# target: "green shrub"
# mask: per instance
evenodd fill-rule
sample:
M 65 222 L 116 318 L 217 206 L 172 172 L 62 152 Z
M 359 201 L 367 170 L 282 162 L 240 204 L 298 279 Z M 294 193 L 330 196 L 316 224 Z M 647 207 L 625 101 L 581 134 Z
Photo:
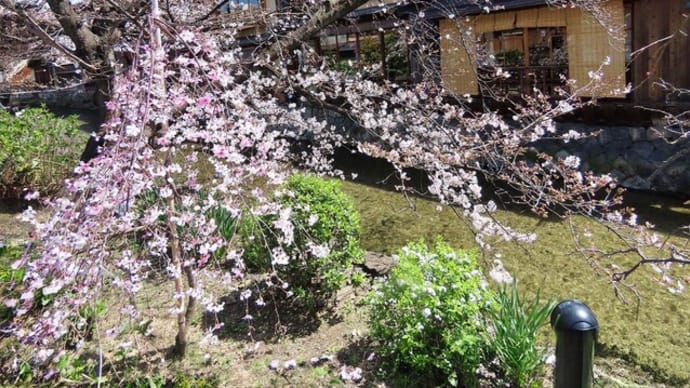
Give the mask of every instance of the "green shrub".
M 76 117 L 58 118 L 43 108 L 25 109 L 20 116 L 15 116 L 8 112 L 0 109 L 0 198 L 20 198 L 26 190 L 37 190 L 43 194 L 52 194 L 62 187 L 64 179 L 70 175 L 73 168 L 77 164 L 88 135 L 78 130 L 79 123 Z
M 5 245 L 0 242 L 0 288 L 3 292 L 0 295 L 0 324 L 9 319 L 13 316 L 13 309 L 9 308 L 1 301 L 7 298 L 18 298 L 19 294 L 15 287 L 22 282 L 24 275 L 24 268 L 14 269 L 11 266 L 13 262 L 22 256 L 23 249 L 19 247 L 11 245 Z
M 283 208 L 283 217 L 289 215 L 289 221 L 293 226 L 293 240 L 291 245 L 282 241 L 283 232 L 276 224 L 281 215 L 273 215 L 244 219 L 240 230 L 245 251 L 244 260 L 249 270 L 265 272 L 275 272 L 282 281 L 287 282 L 300 301 L 311 307 L 320 307 L 342 286 L 353 263 L 361 261 L 363 254 L 359 244 L 360 232 L 359 217 L 350 198 L 341 191 L 339 181 L 320 179 L 315 176 L 297 174 L 289 178 L 284 188 L 284 193 L 277 199 Z M 271 261 L 272 254 L 281 249 L 290 258 L 286 264 Z
M 454 250 L 439 239 L 432 248 L 422 242 L 412 243 L 402 248 L 397 255 L 398 262 L 387 279 L 377 286 L 370 296 L 370 333 L 373 339 L 378 341 L 384 362 L 395 373 L 410 373 L 433 383 L 467 386 L 475 386 L 477 382 L 476 371 L 483 358 L 486 345 L 486 325 L 483 316 L 491 306 L 491 300 L 485 287 L 486 283 L 478 269 L 474 252 Z
M 541 304 L 539 292 L 530 304 L 526 304 L 520 299 L 516 285 L 512 285 L 511 290 L 502 289 L 495 297 L 497 306 L 492 315 L 492 321 L 494 329 L 494 334 L 491 341 L 501 367 L 504 371 L 507 378 L 517 387 L 523 387 L 530 386 L 543 365 L 545 355 L 544 350 L 539 348 L 536 342 L 538 331 L 547 321 L 551 312 L 555 306 L 555 302 L 551 301 Z

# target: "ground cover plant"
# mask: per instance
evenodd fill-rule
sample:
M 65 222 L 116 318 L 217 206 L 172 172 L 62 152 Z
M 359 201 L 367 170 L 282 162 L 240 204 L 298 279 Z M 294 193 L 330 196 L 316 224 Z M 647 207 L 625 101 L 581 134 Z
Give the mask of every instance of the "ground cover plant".
M 7 297 L 16 293 L 15 288 L 23 280 L 24 272 L 22 269 L 13 269 L 10 264 L 21 256 L 23 252 L 23 248 L 13 245 L 7 245 L 3 242 L 0 242 L 0 287 L 3 291 L 3 297 Z M 6 306 L 0 304 L 0 326 L 12 317 L 12 311 Z
M 34 190 L 50 196 L 64 187 L 64 179 L 69 177 L 81 154 L 87 135 L 79 130 L 79 120 L 74 116 L 59 118 L 48 111 L 45 107 L 24 109 L 15 115 L 5 110 L 0 110 L 0 198 L 11 199 L 20 198 Z

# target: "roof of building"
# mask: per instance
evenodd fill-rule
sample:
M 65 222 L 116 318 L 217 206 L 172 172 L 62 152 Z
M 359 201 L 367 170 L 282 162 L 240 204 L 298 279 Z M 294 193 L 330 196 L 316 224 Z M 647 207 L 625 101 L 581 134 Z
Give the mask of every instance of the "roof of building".
M 483 0 L 441 0 L 430 4 L 428 18 L 441 17 L 446 16 L 451 13 L 457 16 L 461 16 L 492 12 L 498 12 L 529 7 L 542 6 L 547 4 L 547 0 L 493 0 L 489 1 Z
M 428 2 L 409 4 L 393 3 L 389 3 L 373 6 L 360 8 L 350 13 L 348 16 L 355 17 L 359 17 L 386 12 L 393 10 L 397 13 L 406 14 L 413 12 L 419 12 L 423 6 L 424 18 L 429 19 L 435 19 L 445 17 L 451 14 L 458 16 L 477 14 L 485 12 L 497 12 L 515 9 L 547 5 L 547 0 L 434 0 Z

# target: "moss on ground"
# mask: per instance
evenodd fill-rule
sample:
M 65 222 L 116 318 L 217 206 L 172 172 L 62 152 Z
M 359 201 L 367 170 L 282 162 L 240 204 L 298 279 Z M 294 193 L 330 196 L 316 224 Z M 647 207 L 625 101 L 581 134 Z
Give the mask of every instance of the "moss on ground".
M 690 378 L 690 336 L 687 330 L 690 319 L 690 294 L 673 295 L 659 283 L 660 275 L 646 267 L 634 273 L 628 283 L 635 286 L 642 298 L 638 301 L 631 293 L 624 293 L 627 304 L 616 295 L 608 277 L 599 275 L 581 255 L 577 254 L 568 223 L 558 220 L 545 220 L 517 212 L 498 211 L 495 217 L 521 231 L 538 233 L 538 241 L 532 244 L 496 243 L 493 251 L 484 254 L 484 265 L 487 269 L 495 255 L 499 254 L 507 269 L 518 279 L 521 289 L 535 291 L 540 288 L 543 296 L 561 299 L 578 299 L 587 303 L 596 314 L 601 327 L 599 355 L 626 359 L 639 365 L 654 375 L 656 379 L 673 384 L 687 383 Z M 391 253 L 406 243 L 422 237 L 430 240 L 439 234 L 457 248 L 471 248 L 476 246 L 471 229 L 448 208 L 438 211 L 436 202 L 413 198 L 406 198 L 397 193 L 346 181 L 342 189 L 352 196 L 360 213 L 363 232 L 363 249 Z M 690 215 L 686 208 L 672 200 L 659 198 L 661 204 L 643 204 L 640 213 L 647 217 L 657 216 L 654 220 L 662 231 L 672 232 L 678 224 L 690 224 Z M 591 233 L 591 240 L 600 245 L 614 246 L 615 242 L 603 227 L 585 219 L 575 218 L 573 224 Z M 621 257 L 598 263 L 605 267 L 614 263 L 622 267 L 631 262 L 631 258 Z M 681 279 L 690 275 L 690 270 L 686 268 L 677 273 Z

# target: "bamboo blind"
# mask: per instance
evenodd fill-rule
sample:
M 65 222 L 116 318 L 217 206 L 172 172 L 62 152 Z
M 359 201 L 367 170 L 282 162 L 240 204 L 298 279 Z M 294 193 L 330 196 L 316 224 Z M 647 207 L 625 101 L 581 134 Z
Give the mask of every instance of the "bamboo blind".
M 455 93 L 476 95 L 479 91 L 477 81 L 475 66 L 463 44 L 463 38 L 455 21 L 447 19 L 442 19 L 439 24 L 441 37 L 440 43 L 441 53 L 441 72 L 443 81 L 446 87 Z
M 515 12 L 516 27 L 521 28 L 526 28 L 539 26 L 539 8 L 532 8 L 534 9 L 529 9 L 517 12 Z
M 584 87 L 591 81 L 590 72 L 598 70 L 608 56 L 611 64 L 602 67 L 603 75 L 603 85 L 585 90 L 581 95 L 603 97 L 624 97 L 622 91 L 625 86 L 625 56 L 624 39 L 619 39 L 612 37 L 603 25 L 588 13 L 583 12 L 579 9 L 567 9 L 566 14 L 569 60 L 569 76 L 576 81 L 576 87 Z M 624 24 L 624 13 L 622 0 L 607 2 L 605 6 L 610 20 L 606 24 L 619 25 Z
M 537 12 L 537 19 L 535 25 L 539 27 L 558 27 L 567 26 L 566 21 L 566 16 L 565 12 L 561 9 L 549 7 L 539 8 L 534 10 Z
M 485 14 L 470 18 L 470 22 L 459 28 L 455 21 L 445 19 L 440 21 L 441 39 L 441 65 L 442 77 L 447 87 L 454 92 L 460 94 L 477 94 L 478 90 L 475 65 L 472 59 L 472 50 L 468 53 L 462 43 L 462 37 L 467 47 L 482 33 L 520 28 L 554 27 L 565 26 L 566 30 L 569 62 L 569 76 L 576 81 L 577 87 L 583 87 L 590 82 L 590 71 L 596 71 L 608 56 L 611 64 L 604 67 L 603 78 L 605 86 L 584 91 L 581 95 L 604 97 L 623 97 L 622 91 L 625 85 L 625 63 L 624 40 L 612 37 L 603 25 L 589 14 L 578 9 L 566 8 L 541 7 L 517 11 Z M 624 21 L 623 0 L 610 0 L 605 5 L 605 10 L 609 17 L 611 25 L 623 25 Z M 468 25 L 472 27 L 474 38 L 468 38 L 465 32 Z

